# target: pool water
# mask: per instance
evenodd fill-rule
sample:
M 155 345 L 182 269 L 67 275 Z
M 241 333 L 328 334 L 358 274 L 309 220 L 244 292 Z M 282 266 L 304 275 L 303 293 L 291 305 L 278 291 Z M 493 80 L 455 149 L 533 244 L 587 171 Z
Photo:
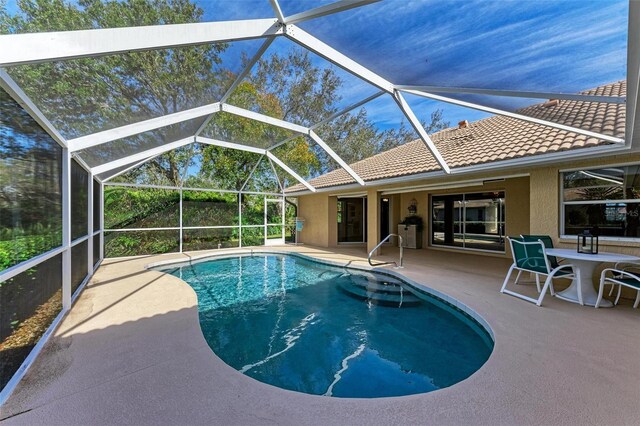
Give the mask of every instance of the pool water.
M 318 395 L 353 398 L 389 397 L 428 392 L 450 386 L 470 376 L 484 364 L 492 351 L 493 343 L 483 328 L 463 313 L 437 299 L 418 293 L 392 277 L 330 266 L 295 256 L 281 255 L 254 255 L 201 262 L 164 270 L 186 281 L 197 292 L 200 323 L 206 340 L 214 352 L 230 366 L 255 379 L 281 388 Z

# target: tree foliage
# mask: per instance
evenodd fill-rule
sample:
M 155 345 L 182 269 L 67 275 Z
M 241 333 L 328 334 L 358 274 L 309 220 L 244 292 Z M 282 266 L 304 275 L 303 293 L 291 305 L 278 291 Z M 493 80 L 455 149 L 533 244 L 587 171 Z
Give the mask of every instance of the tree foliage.
M 71 138 L 199 106 L 219 100 L 237 75 L 226 67 L 221 58 L 229 44 L 213 44 L 147 51 L 11 68 L 11 74 L 65 136 Z M 260 60 L 246 79 L 234 91 L 227 101 L 231 104 L 302 125 L 309 126 L 327 118 L 338 111 L 344 82 L 331 66 L 318 66 L 310 53 L 299 48 L 292 48 L 288 51 L 274 53 Z M 12 33 L 200 22 L 203 15 L 202 9 L 190 0 L 80 0 L 73 2 L 58 0 L 18 0 L 18 15 L 0 14 L 0 30 Z M 128 174 L 127 178 L 142 182 L 181 185 L 185 179 L 220 188 L 225 187 L 239 189 L 257 162 L 255 154 L 207 146 L 176 150 L 158 157 Z M 286 139 L 290 141 L 274 151 L 284 162 L 305 177 L 312 177 L 333 169 L 335 165 L 322 149 L 302 136 L 291 139 L 293 133 L 276 127 L 224 113 L 213 115 L 203 134 L 223 140 L 266 148 Z M 324 140 L 347 162 L 356 161 L 416 138 L 413 130 L 403 122 L 398 129 L 379 130 L 364 108 L 341 116 L 319 128 Z M 90 148 L 81 154 L 90 165 L 99 164 L 193 134 L 205 121 L 201 119 L 162 128 L 152 132 Z M 441 111 L 435 111 L 425 125 L 428 132 L 446 127 Z M 295 183 L 288 174 L 284 184 Z

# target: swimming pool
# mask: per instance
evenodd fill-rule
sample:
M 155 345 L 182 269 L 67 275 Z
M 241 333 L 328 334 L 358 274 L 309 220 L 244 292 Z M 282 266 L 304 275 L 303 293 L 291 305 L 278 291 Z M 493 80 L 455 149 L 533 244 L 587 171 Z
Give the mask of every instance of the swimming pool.
M 367 398 L 397 396 L 428 392 L 453 385 L 470 376 L 486 362 L 493 348 L 493 342 L 483 327 L 465 313 L 438 299 L 418 291 L 394 277 L 353 269 L 336 267 L 293 255 L 264 254 L 233 257 L 160 268 L 188 283 L 197 292 L 200 323 L 205 338 L 212 350 L 227 364 L 256 380 L 286 389 L 318 395 L 353 398 Z

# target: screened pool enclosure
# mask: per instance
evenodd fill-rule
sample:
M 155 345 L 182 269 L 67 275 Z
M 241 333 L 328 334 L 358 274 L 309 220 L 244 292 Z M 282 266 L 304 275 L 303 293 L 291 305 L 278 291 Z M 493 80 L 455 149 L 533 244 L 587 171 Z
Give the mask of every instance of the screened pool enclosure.
M 420 139 L 428 149 L 438 177 L 504 167 L 493 163 L 454 168 L 449 147 L 437 145 L 430 135 L 465 120 L 475 120 L 496 115 L 599 141 L 591 147 L 522 159 L 520 164 L 628 152 L 638 147 L 637 112 L 640 24 L 640 3 L 619 1 L 608 5 L 620 31 L 608 31 L 592 18 L 600 4 L 575 7 L 556 2 L 560 18 L 573 30 L 589 28 L 612 47 L 600 53 L 572 31 L 554 33 L 553 43 L 548 41 L 547 17 L 529 21 L 513 10 L 539 7 L 525 2 L 485 2 L 483 6 L 505 19 L 491 28 L 466 24 L 477 12 L 456 1 L 451 26 L 438 31 L 439 20 L 433 16 L 417 22 L 415 4 L 400 9 L 384 1 L 360 0 L 297 2 L 286 0 L 253 0 L 226 7 L 226 2 L 166 2 L 167 7 L 155 9 L 152 2 L 91 2 L 21 8 L 22 2 L 0 14 L 0 299 L 1 403 L 6 397 L 104 258 L 282 244 L 294 241 L 298 196 L 318 192 L 311 179 L 335 170 L 350 180 L 348 187 L 367 191 L 357 161 L 408 141 Z M 588 122 L 573 115 L 540 118 L 523 107 L 552 99 L 566 100 L 578 105 L 626 105 L 625 130 L 611 128 L 601 116 Z M 545 65 L 544 57 L 560 58 L 563 49 L 575 52 L 569 80 L 555 64 Z M 584 92 L 612 80 L 625 80 L 626 95 Z M 451 57 L 468 42 L 478 54 Z M 427 3 L 435 16 L 446 11 L 441 4 Z M 503 69 L 499 75 L 491 71 L 490 63 Z M 500 51 L 494 50 L 495 39 L 501 40 Z M 529 73 L 535 63 L 541 73 Z M 593 66 L 606 58 L 606 66 Z

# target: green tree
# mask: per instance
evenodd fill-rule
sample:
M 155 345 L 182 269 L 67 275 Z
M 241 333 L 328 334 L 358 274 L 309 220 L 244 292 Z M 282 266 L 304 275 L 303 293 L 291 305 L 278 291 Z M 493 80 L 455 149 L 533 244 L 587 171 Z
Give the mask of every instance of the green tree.
M 218 100 L 236 76 L 223 65 L 220 54 L 229 46 L 223 43 L 139 52 L 10 68 L 10 73 L 64 135 L 71 138 L 195 107 Z M 228 103 L 309 127 L 337 112 L 344 83 L 332 67 L 322 67 L 314 64 L 309 53 L 299 48 L 293 48 L 286 52 L 273 54 L 259 61 L 255 69 L 230 97 Z M 76 3 L 59 0 L 18 0 L 19 13 L 15 16 L 0 13 L 0 29 L 4 32 L 29 32 L 199 22 L 204 12 L 189 0 L 80 0 Z M 380 131 L 368 117 L 366 108 L 344 115 L 322 126 L 323 139 L 347 162 L 356 161 L 411 140 L 416 135 L 403 123 L 399 129 Z M 81 155 L 92 166 L 194 134 L 205 120 L 200 119 L 165 127 L 161 129 L 88 149 Z M 203 146 L 199 180 L 212 185 L 239 188 L 257 161 L 254 154 Z M 293 135 L 289 131 L 224 113 L 215 115 L 204 131 L 205 135 L 266 148 Z M 335 166 L 321 148 L 301 135 L 276 149 L 274 153 L 302 176 L 311 177 L 326 172 Z M 194 168 L 191 159 L 192 149 L 179 149 L 151 160 L 129 175 L 140 181 L 180 185 L 185 169 Z M 428 131 L 446 127 L 441 111 L 436 111 L 426 125 Z M 289 177 L 285 184 L 294 183 Z

